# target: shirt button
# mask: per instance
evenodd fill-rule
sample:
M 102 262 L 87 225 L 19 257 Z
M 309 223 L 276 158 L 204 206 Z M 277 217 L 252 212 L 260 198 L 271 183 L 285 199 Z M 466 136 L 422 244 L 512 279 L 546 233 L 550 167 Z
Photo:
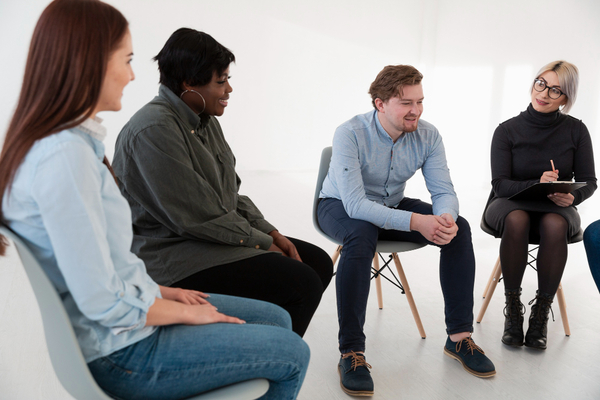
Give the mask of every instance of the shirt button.
M 261 247 L 258 245 L 256 245 L 255 248 L 258 249 Z
M 125 295 L 126 294 L 122 291 L 119 293 L 119 297 L 123 298 Z

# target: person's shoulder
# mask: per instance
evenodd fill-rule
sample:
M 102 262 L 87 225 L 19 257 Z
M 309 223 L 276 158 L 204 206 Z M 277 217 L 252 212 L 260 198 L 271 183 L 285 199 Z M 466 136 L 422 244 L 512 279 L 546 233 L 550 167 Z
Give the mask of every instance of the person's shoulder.
M 360 131 L 374 129 L 375 125 L 376 111 L 372 110 L 366 113 L 356 115 L 343 123 L 337 128 L 342 129 L 350 131 Z
M 48 136 L 35 142 L 24 160 L 29 164 L 34 166 L 56 162 L 62 162 L 66 160 L 76 163 L 83 159 L 92 158 L 96 156 L 93 145 L 82 136 L 85 135 L 72 130 L 64 130 Z
M 417 130 L 423 132 L 429 133 L 435 135 L 439 135 L 439 132 L 435 126 L 431 123 L 425 120 L 421 119 L 419 119 L 418 127 Z
M 521 126 L 525 123 L 524 112 L 522 112 L 517 115 L 510 118 L 500 123 L 499 122 L 499 127 L 502 127 L 508 129 L 515 127 Z
M 158 126 L 171 126 L 172 124 L 176 124 L 177 117 L 175 112 L 171 108 L 168 102 L 163 99 L 159 96 L 156 97 L 138 110 L 123 127 L 119 135 L 126 137 L 134 138 L 142 132 L 146 131 L 150 128 Z
M 562 114 L 565 122 L 569 124 L 578 125 L 585 125 L 582 120 L 575 117 L 569 114 Z
M 429 142 L 431 143 L 435 142 L 441 138 L 440 132 L 438 130 L 433 124 L 425 120 L 419 119 L 418 126 L 416 131 L 410 133 L 409 137 L 410 137 L 414 140 L 425 142 Z

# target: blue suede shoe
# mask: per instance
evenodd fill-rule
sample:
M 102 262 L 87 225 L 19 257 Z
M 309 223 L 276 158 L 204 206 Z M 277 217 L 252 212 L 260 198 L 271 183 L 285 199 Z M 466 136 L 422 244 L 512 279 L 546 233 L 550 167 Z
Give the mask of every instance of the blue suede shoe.
M 452 342 L 448 336 L 444 351 L 445 354 L 459 361 L 468 372 L 480 378 L 486 378 L 494 376 L 496 374 L 495 367 L 491 360 L 487 357 L 482 349 L 476 345 L 472 338 L 468 337 L 458 342 Z
M 358 354 L 354 352 L 351 352 L 341 356 L 338 366 L 338 370 L 340 377 L 340 384 L 343 391 L 347 394 L 354 396 L 373 396 L 374 390 L 374 386 L 369 369 L 371 366 L 367 363 L 363 354 Z

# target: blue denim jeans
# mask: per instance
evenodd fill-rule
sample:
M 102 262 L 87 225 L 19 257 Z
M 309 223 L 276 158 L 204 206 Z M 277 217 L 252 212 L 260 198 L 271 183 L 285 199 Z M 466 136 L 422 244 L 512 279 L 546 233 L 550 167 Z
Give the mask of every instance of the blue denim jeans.
M 244 319 L 247 323 L 242 325 L 222 323 L 196 326 L 175 325 L 160 327 L 154 334 L 143 340 L 88 364 L 90 371 L 101 388 L 116 399 L 181 399 L 219 387 L 255 378 L 267 378 L 270 382 L 269 392 L 261 399 L 296 399 L 307 370 L 310 354 L 308 346 L 291 328 L 291 320 L 288 313 L 278 306 L 262 301 L 229 296 L 212 294 L 209 300 L 221 312 Z
M 598 220 L 589 225 L 584 232 L 584 239 L 583 239 L 585 247 L 589 265 L 591 272 L 599 291 L 600 291 L 600 220 Z
M 339 348 L 341 353 L 365 350 L 365 336 L 363 330 L 365 319 L 367 301 L 370 287 L 371 265 L 375 252 L 377 240 L 404 241 L 434 245 L 441 248 L 439 270 L 441 285 L 445 303 L 445 321 L 448 334 L 473 331 L 473 291 L 475 272 L 475 262 L 470 229 L 468 222 L 460 216 L 456 222 L 459 228 L 456 237 L 447 245 L 439 246 L 426 240 L 420 233 L 381 229 L 367 221 L 349 218 L 340 200 L 329 198 L 320 201 L 318 208 L 318 218 L 319 224 L 325 233 L 343 243 L 343 249 L 340 257 L 336 275 L 336 286 L 339 329 Z M 404 198 L 396 208 L 423 214 L 432 214 L 432 206 L 417 199 Z

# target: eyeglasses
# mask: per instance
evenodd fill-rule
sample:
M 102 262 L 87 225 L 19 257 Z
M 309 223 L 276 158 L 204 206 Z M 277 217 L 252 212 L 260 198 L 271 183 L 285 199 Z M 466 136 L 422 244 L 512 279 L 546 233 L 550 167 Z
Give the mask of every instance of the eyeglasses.
M 548 89 L 548 94 L 551 99 L 557 99 L 563 95 L 564 94 L 561 90 L 556 87 L 552 87 L 547 85 L 546 81 L 542 79 L 536 79 L 535 78 L 533 87 L 536 91 L 541 92 L 546 91 L 544 90 Z

